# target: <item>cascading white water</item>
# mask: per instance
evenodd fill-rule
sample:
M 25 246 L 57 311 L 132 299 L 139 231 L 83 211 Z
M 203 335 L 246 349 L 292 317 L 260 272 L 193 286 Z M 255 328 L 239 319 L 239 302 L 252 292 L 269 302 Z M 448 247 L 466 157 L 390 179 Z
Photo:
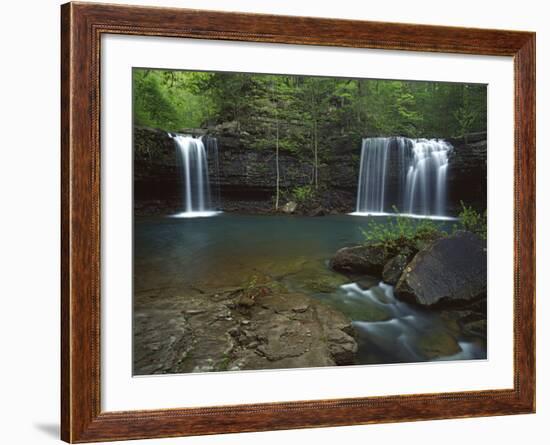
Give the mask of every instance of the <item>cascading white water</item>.
M 407 168 L 405 192 L 405 200 L 403 204 L 403 211 L 412 214 L 419 213 L 423 215 L 446 216 L 445 212 L 447 192 L 447 183 L 448 153 L 452 147 L 445 141 L 420 139 L 413 141 L 412 150 L 412 157 Z
M 413 362 L 426 361 L 426 351 L 421 347 L 422 339 L 429 335 L 447 334 L 452 327 L 435 313 L 423 310 L 410 304 L 398 300 L 395 296 L 393 286 L 382 282 L 365 290 L 356 283 L 349 283 L 340 286 L 340 292 L 344 292 L 345 307 L 355 307 L 357 316 L 351 318 L 356 334 L 356 338 L 371 354 L 377 350 L 385 355 L 386 362 Z M 472 338 L 463 337 L 458 339 L 458 352 L 451 355 L 442 355 L 428 360 L 468 360 L 485 358 L 486 354 L 483 348 Z M 361 314 L 384 314 L 380 319 L 370 320 L 361 318 Z M 370 311 L 364 310 L 360 312 L 359 307 L 370 307 Z
M 207 137 L 204 142 L 206 148 L 207 158 L 209 162 L 209 165 L 213 165 L 211 170 L 214 176 L 214 182 L 210 177 L 211 199 L 211 205 L 213 208 L 220 209 L 222 208 L 221 194 L 220 181 L 220 170 L 218 148 L 217 139 L 213 137 Z
M 176 134 L 171 136 L 175 142 L 182 181 L 183 193 L 183 204 L 185 211 L 175 215 L 175 217 L 199 217 L 212 216 L 220 212 L 213 210 L 212 203 L 208 167 L 207 153 L 202 138 L 196 138 L 189 136 Z M 215 156 L 217 156 L 217 143 Z
M 361 155 L 356 210 L 355 214 L 361 215 L 370 214 L 388 214 L 395 205 L 402 214 L 414 217 L 446 218 L 447 196 L 447 172 L 450 152 L 453 146 L 443 140 L 429 139 L 412 139 L 400 137 L 392 138 L 363 138 Z M 388 190 L 388 178 L 389 168 L 397 170 L 397 182 Z M 394 170 L 390 173 L 395 176 Z
M 360 164 L 359 182 L 357 196 L 357 212 L 368 212 L 383 213 L 384 211 L 386 172 L 388 151 L 390 138 L 370 138 L 363 140 Z

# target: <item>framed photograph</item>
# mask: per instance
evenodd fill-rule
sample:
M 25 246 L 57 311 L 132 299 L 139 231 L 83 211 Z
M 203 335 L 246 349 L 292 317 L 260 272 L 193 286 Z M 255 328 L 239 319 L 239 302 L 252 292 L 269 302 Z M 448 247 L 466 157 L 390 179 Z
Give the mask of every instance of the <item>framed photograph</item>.
M 535 33 L 101 4 L 66 3 L 62 10 L 62 439 L 70 443 L 527 413 L 535 412 Z

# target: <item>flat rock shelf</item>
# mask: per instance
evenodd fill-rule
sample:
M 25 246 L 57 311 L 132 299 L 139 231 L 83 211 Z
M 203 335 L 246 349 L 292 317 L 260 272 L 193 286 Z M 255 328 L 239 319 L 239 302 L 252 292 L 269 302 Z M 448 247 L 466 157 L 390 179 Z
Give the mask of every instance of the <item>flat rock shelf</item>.
M 248 297 L 242 288 L 235 288 L 208 295 L 200 294 L 160 298 L 153 296 L 144 298 L 136 304 L 135 325 L 135 340 L 137 355 L 135 359 L 135 374 L 141 374 L 222 371 L 257 369 L 315 367 L 354 364 L 357 345 L 353 337 L 353 328 L 350 320 L 338 311 L 306 295 L 297 293 L 283 293 L 273 294 L 268 291 L 253 298 Z

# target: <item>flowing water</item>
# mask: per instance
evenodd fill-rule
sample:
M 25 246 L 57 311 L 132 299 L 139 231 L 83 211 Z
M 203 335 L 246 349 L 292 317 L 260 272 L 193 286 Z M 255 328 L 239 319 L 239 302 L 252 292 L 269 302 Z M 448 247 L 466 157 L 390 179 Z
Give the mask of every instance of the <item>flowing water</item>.
M 212 216 L 218 213 L 213 205 L 209 175 L 208 160 L 207 151 L 202 137 L 196 138 L 189 136 L 176 134 L 171 136 L 175 142 L 180 173 L 181 177 L 183 204 L 184 211 L 172 216 L 187 218 Z M 208 143 L 212 158 L 218 168 L 218 161 L 217 144 L 215 140 Z M 219 201 L 219 191 L 216 197 Z
M 446 212 L 447 206 L 447 173 L 452 146 L 443 140 L 429 139 L 411 139 L 402 137 L 380 138 L 363 138 L 361 154 L 356 209 L 355 214 L 375 214 L 382 215 L 392 212 L 395 206 L 403 214 L 415 217 L 429 217 L 444 219 L 449 217 Z
M 275 283 L 291 291 L 302 292 L 321 300 L 346 314 L 353 322 L 359 347 L 358 358 L 361 364 L 412 362 L 440 359 L 477 359 L 486 357 L 485 339 L 465 336 L 454 323 L 437 313 L 404 303 L 395 298 L 392 287 L 375 279 L 360 279 L 352 280 L 330 270 L 327 263 L 339 248 L 360 243 L 362 238 L 359 228 L 364 222 L 364 218 L 351 216 L 328 216 L 320 218 L 285 216 L 251 216 L 222 214 L 215 218 L 139 218 L 135 219 L 134 242 L 134 289 L 136 293 L 176 295 L 199 291 L 208 293 L 234 286 L 245 286 L 251 283 L 264 284 Z M 441 357 L 433 357 L 433 350 L 443 350 L 457 342 L 460 347 Z M 379 222 L 389 221 L 392 217 L 376 217 Z M 443 221 L 438 223 L 445 229 L 450 223 Z

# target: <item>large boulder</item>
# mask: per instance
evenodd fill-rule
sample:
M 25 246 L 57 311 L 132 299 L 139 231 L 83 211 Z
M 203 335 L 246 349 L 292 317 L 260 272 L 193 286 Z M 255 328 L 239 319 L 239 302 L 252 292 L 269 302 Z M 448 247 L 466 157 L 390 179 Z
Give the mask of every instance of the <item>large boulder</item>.
M 485 242 L 475 234 L 464 231 L 460 231 L 453 235 L 439 239 L 417 253 L 413 259 L 407 266 L 400 278 L 395 289 L 396 294 L 400 299 L 426 306 L 461 305 L 486 296 L 487 278 L 487 259 Z
M 371 245 L 347 247 L 339 249 L 331 260 L 330 265 L 332 269 L 345 274 L 366 274 L 370 275 L 381 276 L 384 266 L 392 256 L 382 245 Z

